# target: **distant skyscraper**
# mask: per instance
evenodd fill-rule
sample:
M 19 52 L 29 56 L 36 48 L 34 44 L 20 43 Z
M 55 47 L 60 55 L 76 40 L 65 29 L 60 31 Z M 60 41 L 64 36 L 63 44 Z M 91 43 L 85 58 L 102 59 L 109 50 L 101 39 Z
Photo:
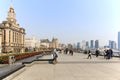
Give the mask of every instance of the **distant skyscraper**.
M 120 51 L 120 32 L 118 32 L 118 48 Z
M 99 48 L 99 40 L 96 40 L 95 43 L 95 48 Z
M 94 48 L 94 40 L 91 40 L 90 43 L 90 48 Z
M 86 45 L 86 47 L 89 48 L 89 42 L 87 40 Z
M 109 46 L 105 45 L 104 48 L 109 48 Z
M 111 42 L 113 41 L 109 40 L 109 48 L 113 47 L 112 46 Z
M 111 42 L 111 47 L 112 49 L 116 49 L 116 42 L 114 41 Z
M 114 49 L 116 49 L 116 42 L 111 40 L 109 40 L 109 48 Z
M 77 45 L 77 49 L 80 49 L 80 42 L 78 42 Z

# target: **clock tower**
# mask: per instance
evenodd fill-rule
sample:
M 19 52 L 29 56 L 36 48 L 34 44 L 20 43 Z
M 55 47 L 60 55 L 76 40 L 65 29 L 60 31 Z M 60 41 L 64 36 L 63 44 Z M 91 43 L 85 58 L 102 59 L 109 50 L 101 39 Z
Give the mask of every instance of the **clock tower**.
M 16 15 L 14 11 L 14 8 L 12 7 L 11 6 L 8 12 L 7 20 L 12 23 L 16 23 Z
M 24 47 L 25 33 L 25 29 L 20 26 L 17 22 L 16 18 L 16 14 L 14 8 L 12 7 L 10 7 L 7 14 L 6 20 L 1 23 L 0 24 L 0 51 L 3 53 L 20 53 L 24 52 Z M 12 4 L 12 0 L 11 0 L 11 2 Z

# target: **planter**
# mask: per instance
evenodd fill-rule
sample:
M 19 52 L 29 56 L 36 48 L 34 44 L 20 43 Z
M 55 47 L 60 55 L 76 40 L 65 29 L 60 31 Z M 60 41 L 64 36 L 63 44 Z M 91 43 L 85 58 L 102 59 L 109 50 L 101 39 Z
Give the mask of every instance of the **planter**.
M 31 57 L 37 55 L 38 55 L 44 52 L 52 52 L 50 51 L 41 51 L 39 52 L 27 53 L 14 54 L 8 54 L 1 56 L 0 57 L 0 64 L 8 64 L 9 60 L 9 56 L 15 56 L 15 60 L 17 61 L 20 60 Z

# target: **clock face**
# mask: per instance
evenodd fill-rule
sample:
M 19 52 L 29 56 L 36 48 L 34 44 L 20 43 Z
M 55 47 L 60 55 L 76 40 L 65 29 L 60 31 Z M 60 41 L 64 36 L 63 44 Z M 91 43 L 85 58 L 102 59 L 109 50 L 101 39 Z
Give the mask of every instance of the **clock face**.
M 14 16 L 12 15 L 14 14 L 9 14 L 10 17 Z
M 13 21 L 13 19 L 10 20 Z
M 15 17 L 14 13 L 9 13 L 8 15 L 9 17 L 13 17 L 14 18 Z
M 8 17 L 7 18 L 11 21 L 17 20 L 15 19 L 16 17 L 15 13 L 8 13 Z

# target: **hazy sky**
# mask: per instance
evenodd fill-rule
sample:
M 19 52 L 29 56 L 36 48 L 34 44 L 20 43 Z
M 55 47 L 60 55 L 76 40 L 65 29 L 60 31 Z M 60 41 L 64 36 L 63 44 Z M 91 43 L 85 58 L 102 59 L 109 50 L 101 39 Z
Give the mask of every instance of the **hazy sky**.
M 20 25 L 22 27 L 26 29 L 26 36 L 29 37 L 34 35 L 37 39 L 48 38 L 51 40 L 53 37 L 58 38 L 61 43 L 73 43 L 80 42 L 83 40 L 84 40 L 88 41 L 92 39 L 94 40 L 98 39 L 102 43 L 108 44 L 107 43 L 108 40 L 113 40 L 117 41 L 117 34 L 119 30 L 120 32 L 120 0 L 13 0 L 13 6 L 15 10 L 16 14 L 17 21 Z M 1 21 L 6 20 L 7 13 L 11 4 L 10 1 L 11 0 L 0 0 L 0 22 L 3 22 Z

